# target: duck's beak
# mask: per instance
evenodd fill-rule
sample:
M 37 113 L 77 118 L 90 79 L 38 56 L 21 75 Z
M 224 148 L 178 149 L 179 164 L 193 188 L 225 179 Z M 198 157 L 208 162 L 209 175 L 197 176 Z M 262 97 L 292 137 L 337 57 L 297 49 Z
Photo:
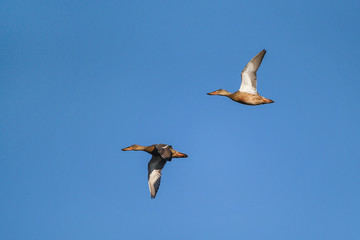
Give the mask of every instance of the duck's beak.
M 181 153 L 176 151 L 174 152 L 172 157 L 175 158 L 186 158 L 189 156 L 187 154 Z
M 120 150 L 124 151 L 128 151 L 133 150 L 131 145 L 130 147 L 127 147 Z
M 207 95 L 218 95 L 217 91 L 215 91 L 213 92 L 207 93 Z

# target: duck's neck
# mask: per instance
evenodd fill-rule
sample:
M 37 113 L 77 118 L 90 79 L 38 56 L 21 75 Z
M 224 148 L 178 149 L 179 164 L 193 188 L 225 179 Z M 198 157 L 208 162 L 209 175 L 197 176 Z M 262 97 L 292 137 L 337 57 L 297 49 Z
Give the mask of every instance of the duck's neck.
M 138 151 L 144 151 L 150 153 L 154 150 L 154 146 L 143 146 L 137 145 L 137 146 L 133 148 L 133 150 Z
M 229 97 L 232 93 L 231 93 L 226 90 L 224 90 L 220 93 L 217 94 L 221 96 L 225 96 Z

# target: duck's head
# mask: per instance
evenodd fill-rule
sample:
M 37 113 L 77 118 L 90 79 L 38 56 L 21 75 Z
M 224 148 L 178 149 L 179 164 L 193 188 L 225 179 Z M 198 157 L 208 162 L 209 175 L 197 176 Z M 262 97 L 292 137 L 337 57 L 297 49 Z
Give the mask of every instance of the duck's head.
M 123 151 L 129 151 L 134 150 L 135 151 L 139 150 L 143 150 L 143 147 L 139 145 L 133 144 L 135 145 L 132 145 L 128 147 L 121 149 Z
M 223 89 L 219 89 L 217 90 L 206 94 L 211 95 L 217 95 L 226 96 L 230 94 L 229 92 Z

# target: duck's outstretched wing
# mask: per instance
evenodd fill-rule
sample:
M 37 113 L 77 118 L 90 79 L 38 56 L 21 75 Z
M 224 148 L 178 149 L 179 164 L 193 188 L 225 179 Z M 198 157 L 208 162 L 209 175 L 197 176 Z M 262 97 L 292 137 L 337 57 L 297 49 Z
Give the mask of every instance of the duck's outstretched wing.
M 252 58 L 243 70 L 241 74 L 242 81 L 241 84 L 239 91 L 244 92 L 246 92 L 252 94 L 256 94 L 257 92 L 257 77 L 256 73 L 259 68 L 262 61 L 266 52 L 265 48 L 253 58 Z
M 166 163 L 166 160 L 159 156 L 155 156 L 153 155 L 151 160 L 149 161 L 148 166 L 148 181 L 151 197 L 151 198 L 155 198 L 157 192 L 159 188 L 161 180 L 161 172 Z
M 172 155 L 172 150 L 171 152 L 172 147 L 171 145 L 163 144 L 156 144 L 155 147 L 158 153 L 161 157 L 162 158 L 166 161 L 171 161 Z

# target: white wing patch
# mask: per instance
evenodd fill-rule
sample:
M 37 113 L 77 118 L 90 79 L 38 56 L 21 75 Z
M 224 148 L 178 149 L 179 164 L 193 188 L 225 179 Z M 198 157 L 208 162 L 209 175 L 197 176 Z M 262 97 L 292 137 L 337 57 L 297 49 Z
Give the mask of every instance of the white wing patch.
M 151 195 L 151 198 L 155 198 L 157 192 L 159 188 L 161 180 L 161 169 L 154 169 L 149 176 L 149 178 L 148 182 Z
M 239 91 L 244 92 L 246 92 L 252 94 L 257 94 L 256 77 L 256 72 L 252 73 L 251 71 L 250 73 L 243 71 L 241 75 L 242 79 L 241 85 Z
M 246 92 L 252 94 L 257 94 L 257 77 L 256 73 L 261 63 L 266 52 L 267 51 L 263 50 L 262 51 L 255 56 L 255 57 L 250 60 L 244 69 L 241 74 L 242 80 L 241 85 L 239 91 L 244 92 Z

